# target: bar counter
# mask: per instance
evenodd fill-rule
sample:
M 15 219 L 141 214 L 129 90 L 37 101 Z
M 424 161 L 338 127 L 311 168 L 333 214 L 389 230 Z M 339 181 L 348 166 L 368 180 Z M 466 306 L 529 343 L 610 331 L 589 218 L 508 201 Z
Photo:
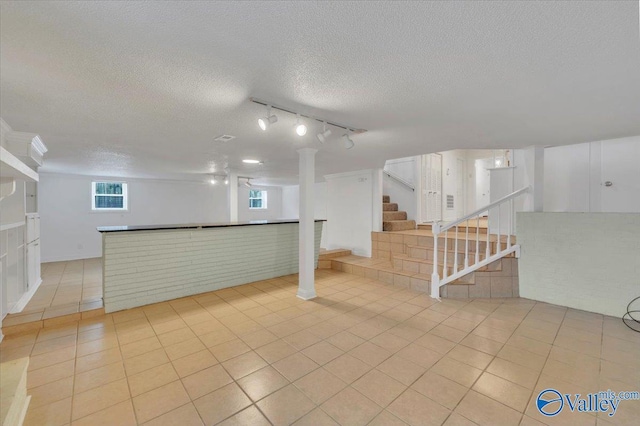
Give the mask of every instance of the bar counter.
M 112 312 L 282 276 L 298 273 L 298 220 L 275 220 L 247 222 L 133 226 L 108 226 L 96 228 L 102 234 L 103 246 L 103 292 L 105 312 Z M 324 220 L 315 220 L 314 250 L 316 266 Z

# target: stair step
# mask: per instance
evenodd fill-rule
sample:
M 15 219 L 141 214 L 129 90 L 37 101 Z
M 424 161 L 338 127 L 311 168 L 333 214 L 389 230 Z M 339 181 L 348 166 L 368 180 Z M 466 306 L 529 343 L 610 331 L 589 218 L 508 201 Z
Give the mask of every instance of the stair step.
M 0 424 L 5 425 L 22 425 L 31 397 L 27 395 L 27 372 L 29 361 L 28 357 L 21 358 L 4 362 L 0 364 Z
M 383 211 L 383 221 L 403 220 L 407 220 L 407 212 L 403 211 Z
M 348 249 L 334 249 L 330 250 L 321 250 L 319 254 L 319 260 L 325 260 L 351 255 L 352 251 Z
M 482 235 L 486 235 L 488 231 L 486 227 L 482 227 L 478 228 L 472 224 L 468 228 L 470 234 L 474 234 L 478 233 Z M 417 229 L 421 230 L 425 230 L 432 231 L 432 224 L 428 223 L 424 224 L 418 224 Z M 467 229 L 467 225 L 458 225 L 458 233 L 466 233 Z M 451 230 L 455 232 L 455 229 Z
M 397 231 L 410 230 L 414 230 L 416 226 L 415 220 L 394 220 L 390 221 L 383 221 L 383 231 Z
M 407 253 L 410 257 L 418 259 L 433 259 L 433 247 L 428 247 L 412 245 L 406 245 Z M 448 248 L 447 253 L 447 262 L 454 262 L 456 253 L 453 248 Z M 463 263 L 465 255 L 464 251 L 464 247 L 459 248 L 457 253 L 458 263 Z M 444 257 L 444 248 L 439 246 L 438 253 L 438 257 L 441 261 Z M 469 263 L 471 264 L 475 262 L 475 253 L 470 251 L 469 254 Z M 484 253 L 481 251 L 479 258 L 481 261 L 484 257 Z
M 390 196 L 387 195 L 383 195 L 382 198 L 382 202 L 385 203 L 390 203 Z
M 398 211 L 398 205 L 397 203 L 383 202 L 383 211 Z

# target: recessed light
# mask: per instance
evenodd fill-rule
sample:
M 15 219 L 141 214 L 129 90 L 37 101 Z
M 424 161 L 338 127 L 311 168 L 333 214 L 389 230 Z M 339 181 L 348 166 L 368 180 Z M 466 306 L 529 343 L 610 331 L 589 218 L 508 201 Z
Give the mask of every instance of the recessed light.
M 259 160 L 249 159 L 243 159 L 242 162 L 248 164 L 259 164 L 260 162 Z

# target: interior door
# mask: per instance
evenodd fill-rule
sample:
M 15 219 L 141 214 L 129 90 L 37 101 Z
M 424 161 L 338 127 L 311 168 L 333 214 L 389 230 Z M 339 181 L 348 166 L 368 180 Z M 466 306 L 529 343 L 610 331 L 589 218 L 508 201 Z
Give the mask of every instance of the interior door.
M 458 158 L 456 166 L 456 197 L 455 201 L 456 211 L 456 218 L 462 218 L 465 214 L 465 202 L 466 198 L 465 183 L 465 162 L 463 158 Z
M 442 220 L 442 158 L 440 154 L 428 154 L 423 157 L 424 165 L 423 170 L 425 170 L 424 179 L 423 209 L 425 222 L 432 222 Z
M 476 204 L 476 209 L 478 209 L 489 204 L 490 204 L 490 173 L 489 169 L 493 168 L 493 158 L 488 158 L 486 159 L 479 159 L 475 160 L 476 178 L 476 190 L 475 194 Z
M 630 138 L 607 141 L 601 144 L 601 212 L 640 212 L 640 143 Z

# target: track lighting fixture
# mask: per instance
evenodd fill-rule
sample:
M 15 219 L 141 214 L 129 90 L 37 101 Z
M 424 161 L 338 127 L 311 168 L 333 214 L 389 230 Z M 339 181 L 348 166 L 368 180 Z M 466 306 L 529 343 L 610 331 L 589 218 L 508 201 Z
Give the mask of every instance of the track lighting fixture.
M 321 143 L 323 143 L 329 138 L 332 133 L 331 130 L 326 128 L 326 122 L 323 122 L 323 131 L 320 133 L 319 133 L 316 135 L 318 139 Z
M 302 136 L 306 135 L 308 129 L 307 125 L 301 122 L 301 117 L 313 121 L 317 121 L 323 123 L 323 131 L 316 135 L 319 141 L 323 144 L 332 134 L 331 129 L 327 129 L 327 125 L 342 129 L 347 132 L 343 137 L 346 149 L 351 149 L 354 145 L 353 141 L 348 137 L 349 133 L 360 134 L 366 132 L 367 130 L 341 124 L 335 122 L 305 114 L 301 114 L 298 112 L 282 106 L 277 106 L 270 102 L 266 102 L 256 98 L 250 98 L 249 100 L 254 103 L 267 107 L 267 115 L 258 119 L 258 124 L 263 131 L 266 131 L 270 125 L 277 122 L 278 118 L 270 112 L 272 108 L 289 114 L 296 115 L 295 131 L 298 136 Z
M 298 136 L 304 136 L 307 132 L 307 127 L 305 124 L 301 123 L 300 122 L 300 115 L 298 114 L 296 114 L 297 116 L 295 129 Z
M 247 178 L 244 184 L 247 188 L 251 188 L 252 186 L 251 181 L 250 183 L 250 178 Z
M 354 147 L 354 142 L 352 141 L 347 133 L 345 133 L 342 137 L 345 149 L 350 149 Z
M 226 185 L 230 184 L 229 183 L 229 182 L 228 178 L 225 178 L 224 183 Z
M 275 114 L 271 114 L 271 106 L 267 104 L 267 115 L 258 119 L 258 123 L 261 130 L 266 131 L 269 127 L 272 124 L 276 123 L 278 120 L 277 116 Z

